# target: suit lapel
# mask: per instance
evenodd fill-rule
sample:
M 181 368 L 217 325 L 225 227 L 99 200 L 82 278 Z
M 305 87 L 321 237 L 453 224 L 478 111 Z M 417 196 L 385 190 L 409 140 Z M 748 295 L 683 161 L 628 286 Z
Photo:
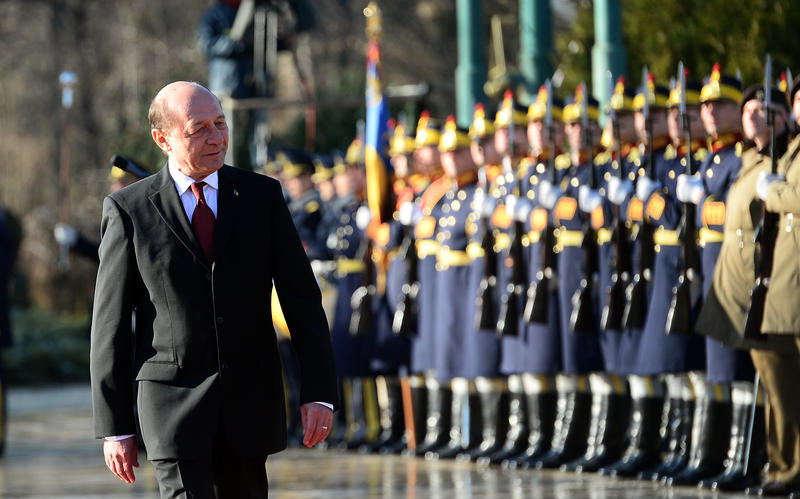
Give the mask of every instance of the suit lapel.
M 218 193 L 217 218 L 215 226 L 214 241 L 214 248 L 213 252 L 215 257 L 222 254 L 224 250 L 232 231 L 233 226 L 238 217 L 238 192 L 234 185 L 230 166 L 224 165 L 218 172 L 219 186 Z
M 160 176 L 159 189 L 148 197 L 162 219 L 177 238 L 194 256 L 197 261 L 206 268 L 210 270 L 209 265 L 192 229 L 172 178 L 169 173 L 168 167 L 164 166 L 158 174 Z

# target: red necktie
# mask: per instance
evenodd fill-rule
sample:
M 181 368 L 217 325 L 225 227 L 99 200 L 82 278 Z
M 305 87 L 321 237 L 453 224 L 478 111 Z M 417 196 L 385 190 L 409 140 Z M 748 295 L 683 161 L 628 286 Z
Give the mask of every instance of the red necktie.
M 194 232 L 209 262 L 212 261 L 213 240 L 215 224 L 215 218 L 213 213 L 207 204 L 203 192 L 203 187 L 206 182 L 196 182 L 191 185 L 191 189 L 197 201 L 197 203 L 191 221 Z

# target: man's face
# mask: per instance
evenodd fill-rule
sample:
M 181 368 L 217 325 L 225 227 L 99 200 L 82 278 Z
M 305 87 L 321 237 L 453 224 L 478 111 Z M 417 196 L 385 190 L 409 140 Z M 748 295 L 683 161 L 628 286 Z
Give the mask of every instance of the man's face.
M 201 87 L 186 85 L 178 87 L 166 96 L 173 123 L 167 130 L 153 130 L 153 137 L 156 142 L 169 156 L 181 172 L 197 180 L 204 178 L 220 168 L 223 164 L 228 144 L 228 129 L 224 115 L 217 99 L 209 92 Z
M 650 116 L 654 138 L 662 137 L 668 134 L 667 113 L 664 109 L 650 109 Z M 634 117 L 636 131 L 638 138 L 645 144 L 648 140 L 648 133 L 646 120 L 643 112 L 636 112 Z
M 761 100 L 751 99 L 745 103 L 742 109 L 742 127 L 745 137 L 752 140 L 757 136 L 761 135 L 767 132 L 766 108 Z
M 406 178 L 410 175 L 409 166 L 408 155 L 404 154 L 397 154 L 390 157 L 390 163 L 394 169 L 394 173 L 397 178 Z
M 622 144 L 629 144 L 633 143 L 637 140 L 636 129 L 635 129 L 633 113 L 629 112 L 618 112 L 616 115 L 616 122 L 619 135 L 618 138 Z M 606 121 L 606 125 L 608 132 L 613 134 L 614 130 L 610 128 L 612 125 L 612 120 L 608 119 Z
M 322 201 L 330 201 L 335 195 L 334 185 L 331 180 L 325 180 L 319 182 L 315 184 L 315 187 L 319 193 Z
M 448 177 L 455 178 L 475 168 L 469 149 L 465 147 L 462 147 L 452 151 L 443 152 L 441 156 L 443 169 Z
M 440 167 L 440 158 L 438 148 L 435 146 L 425 146 L 415 149 L 413 154 L 414 160 L 421 173 L 431 173 Z
M 544 124 L 542 120 L 536 120 L 529 123 L 527 129 L 527 137 L 530 147 L 534 154 L 538 154 L 543 150 L 546 138 Z
M 712 139 L 716 139 L 726 133 L 738 131 L 740 127 L 740 118 L 738 108 L 734 102 L 725 100 L 719 101 L 711 101 L 701 104 L 701 118 L 706 132 Z
M 304 174 L 293 177 L 284 177 L 284 185 L 291 199 L 298 199 L 309 190 L 313 188 L 313 183 L 310 174 Z

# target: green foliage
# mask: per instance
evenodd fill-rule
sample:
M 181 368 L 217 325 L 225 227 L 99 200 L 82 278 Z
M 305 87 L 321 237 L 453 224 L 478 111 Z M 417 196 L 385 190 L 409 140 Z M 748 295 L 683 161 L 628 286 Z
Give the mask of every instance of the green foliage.
M 796 75 L 800 65 L 800 54 L 796 49 L 800 44 L 800 30 L 793 29 L 800 21 L 800 11 L 793 0 L 710 0 L 703 2 L 688 0 L 655 1 L 651 0 L 622 0 L 622 17 L 623 43 L 627 52 L 627 72 L 633 83 L 638 86 L 642 65 L 647 64 L 658 80 L 665 84 L 676 74 L 677 63 L 682 60 L 694 78 L 701 79 L 707 75 L 715 62 L 719 62 L 724 73 L 735 75 L 740 69 L 744 85 L 763 81 L 765 53 L 771 52 L 776 78 L 788 65 Z M 564 93 L 569 93 L 581 79 L 591 80 L 590 62 L 594 28 L 591 3 L 576 1 L 577 17 L 569 29 L 556 35 L 556 47 L 565 74 Z M 570 46 L 578 52 L 569 51 Z
M 2 361 L 9 385 L 29 385 L 84 381 L 89 379 L 89 327 L 87 318 L 68 318 L 58 317 L 42 310 L 30 308 L 26 309 L 12 310 L 12 325 L 14 332 L 14 346 L 2 351 Z

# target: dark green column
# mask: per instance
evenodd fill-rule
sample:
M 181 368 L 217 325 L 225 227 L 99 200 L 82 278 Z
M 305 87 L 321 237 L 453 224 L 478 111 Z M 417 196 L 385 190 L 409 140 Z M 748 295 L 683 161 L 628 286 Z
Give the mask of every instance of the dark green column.
M 525 82 L 529 98 L 535 98 L 538 89 L 552 74 L 553 70 L 551 65 L 552 43 L 551 17 L 550 0 L 520 0 L 519 9 L 520 50 L 519 55 L 519 67 Z
M 610 69 L 615 80 L 619 75 L 625 75 L 626 69 L 626 51 L 622 43 L 622 21 L 620 0 L 594 0 L 594 21 L 595 43 L 592 49 L 592 87 L 594 96 L 604 106 L 607 101 L 610 90 L 607 83 L 607 74 Z
M 458 64 L 455 71 L 456 87 L 456 119 L 459 126 L 467 127 L 471 123 L 475 105 L 479 101 L 486 102 L 483 86 L 487 76 L 487 71 L 484 53 L 481 0 L 457 0 L 456 4 L 457 14 L 458 42 Z

